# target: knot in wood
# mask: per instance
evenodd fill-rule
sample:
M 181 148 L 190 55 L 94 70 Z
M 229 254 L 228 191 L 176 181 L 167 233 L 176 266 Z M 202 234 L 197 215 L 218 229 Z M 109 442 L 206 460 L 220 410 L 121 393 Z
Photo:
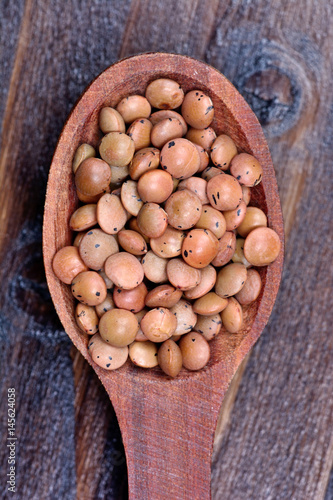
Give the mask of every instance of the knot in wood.
M 284 72 L 280 68 L 272 66 L 252 73 L 248 76 L 243 85 L 243 94 L 256 114 L 261 124 L 267 128 L 269 135 L 276 135 L 283 132 L 293 124 L 299 108 L 299 98 L 301 91 L 294 79 L 294 81 Z

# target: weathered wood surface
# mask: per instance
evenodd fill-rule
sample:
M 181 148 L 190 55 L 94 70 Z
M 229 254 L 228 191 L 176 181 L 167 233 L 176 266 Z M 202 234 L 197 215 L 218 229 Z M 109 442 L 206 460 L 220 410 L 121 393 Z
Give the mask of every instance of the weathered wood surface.
M 76 353 L 71 360 L 71 346 L 57 319 L 45 285 L 41 256 L 41 220 L 48 169 L 59 133 L 71 107 L 89 81 L 107 66 L 121 57 L 142 51 L 161 50 L 189 54 L 207 61 L 219 69 L 234 83 L 256 112 L 264 127 L 275 166 L 285 218 L 287 241 L 284 280 L 269 326 L 253 351 L 237 389 L 237 382 L 223 410 L 224 414 L 217 438 L 213 468 L 212 499 L 333 499 L 332 481 L 329 477 L 333 459 L 332 427 L 333 421 L 333 403 L 331 389 L 333 381 L 332 291 L 332 91 L 332 47 L 331 4 L 324 1 L 256 0 L 252 2 L 181 1 L 165 3 L 157 1 L 57 1 L 27 0 L 19 2 L 3 1 L 0 6 L 1 68 L 0 110 L 2 137 L 0 163 L 1 353 L 1 422 L 5 424 L 7 387 L 15 387 L 17 394 L 17 498 L 46 499 L 111 499 L 126 498 L 126 472 L 119 432 L 112 409 L 97 379 Z M 1 433 L 1 491 L 5 499 L 6 463 L 5 433 Z

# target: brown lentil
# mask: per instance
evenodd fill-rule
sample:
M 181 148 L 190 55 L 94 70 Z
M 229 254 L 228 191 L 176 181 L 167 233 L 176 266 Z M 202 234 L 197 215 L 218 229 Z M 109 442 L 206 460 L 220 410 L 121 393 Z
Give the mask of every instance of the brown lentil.
M 232 296 L 239 292 L 244 285 L 246 281 L 247 277 L 247 269 L 243 264 L 239 263 L 231 263 L 224 267 L 218 272 L 217 277 L 215 288 L 216 293 L 221 297 L 226 298 Z
M 171 339 L 169 339 L 163 342 L 158 351 L 158 363 L 163 371 L 165 373 L 171 377 L 176 377 L 179 373 L 182 367 L 182 356 L 181 351 L 178 345 Z
M 101 303 L 95 306 L 95 308 L 98 318 L 100 318 L 108 311 L 115 308 L 115 304 L 113 300 L 112 294 L 108 292 L 106 297 L 104 301 Z
M 219 240 L 225 233 L 226 231 L 226 221 L 224 216 L 219 210 L 215 209 L 209 205 L 204 205 L 202 208 L 202 212 L 200 218 L 195 226 L 197 228 L 210 230 Z
M 167 266 L 167 275 L 169 280 L 171 284 L 180 290 L 184 291 L 189 290 L 195 287 L 200 283 L 201 279 L 201 273 L 200 269 L 193 268 L 187 264 L 180 258 L 176 258 L 169 260 Z
M 80 302 L 86 305 L 92 306 L 96 306 L 104 301 L 107 295 L 107 291 L 105 283 L 103 279 L 97 272 L 93 271 L 84 271 L 77 275 L 73 280 L 71 286 L 71 290 L 74 297 Z
M 244 218 L 240 225 L 239 225 L 237 229 L 237 233 L 244 238 L 255 228 L 263 226 L 267 227 L 267 218 L 263 211 L 256 207 L 247 207 L 246 213 Z
M 87 232 L 82 239 L 79 246 L 79 250 L 81 258 L 89 268 L 98 271 L 103 267 L 105 262 L 108 257 L 119 252 L 119 246 L 114 236 L 106 233 L 100 229 L 92 229 Z
M 124 229 L 118 232 L 118 240 L 119 244 L 125 251 L 134 255 L 145 255 L 148 251 L 147 243 L 146 242 L 141 234 L 135 231 L 131 230 Z
M 182 295 L 182 291 L 175 288 L 168 284 L 164 284 L 166 285 L 161 285 L 154 288 L 147 294 L 145 301 L 145 306 L 152 308 L 159 307 L 163 307 L 170 308 L 176 305 L 180 299 Z
M 229 231 L 226 231 L 223 236 L 219 239 L 219 243 L 218 250 L 216 257 L 212 260 L 211 264 L 216 267 L 221 267 L 228 263 L 232 258 L 234 254 L 236 247 L 236 237 L 234 233 Z
M 170 308 L 170 312 L 171 312 L 176 316 L 177 322 L 177 327 L 173 335 L 182 335 L 187 333 L 193 330 L 196 324 L 197 320 L 197 316 L 194 311 L 191 303 L 181 298 L 174 306 Z
M 94 307 L 83 304 L 79 302 L 76 307 L 75 314 L 75 318 L 77 324 L 81 330 L 89 335 L 93 335 L 98 331 L 98 327 L 99 319 L 97 315 Z
M 194 328 L 195 331 L 203 335 L 206 340 L 209 341 L 213 339 L 221 330 L 222 322 L 220 314 L 216 314 L 212 315 L 206 316 L 201 315 L 197 315 L 197 322 Z
M 179 344 L 183 360 L 183 366 L 187 369 L 191 371 L 195 371 L 204 368 L 207 364 L 209 360 L 210 356 L 210 348 L 208 343 L 203 336 L 196 332 L 191 332 L 181 337 Z
M 160 204 L 167 200 L 173 191 L 173 181 L 171 175 L 165 171 L 157 169 L 146 172 L 139 179 L 137 187 L 140 198 L 143 202 L 151 202 Z
M 133 140 L 127 135 L 123 133 L 119 132 L 110 132 L 103 137 L 99 147 L 100 157 L 111 166 L 123 167 L 130 163 L 133 157 L 135 150 L 135 144 Z
M 211 205 L 215 208 L 222 211 L 233 210 L 237 208 L 240 204 L 242 200 L 242 190 L 240 185 L 236 179 L 232 176 L 227 174 L 217 175 L 212 178 L 208 181 L 207 188 L 207 195 L 209 199 Z
M 161 150 L 160 162 L 163 169 L 169 172 L 174 178 L 184 179 L 190 177 L 196 173 L 200 166 L 200 156 L 194 144 L 186 139 L 182 138 L 176 138 L 166 143 Z
M 78 248 L 73 246 L 66 246 L 59 250 L 54 256 L 52 264 L 53 270 L 58 279 L 67 284 L 71 284 L 74 278 L 80 273 L 84 271 L 88 271 L 87 265 L 85 264 L 80 256 Z
M 218 136 L 215 140 L 211 146 L 211 158 L 214 165 L 224 171 L 228 169 L 231 161 L 237 154 L 237 149 L 235 144 L 233 140 L 228 136 L 224 134 Z
M 144 275 L 143 269 L 141 264 L 134 255 L 126 252 L 122 252 L 109 256 L 105 263 L 104 268 L 106 274 L 117 287 L 129 290 L 134 288 L 140 284 L 143 281 Z
M 96 204 L 88 204 L 78 208 L 72 215 L 69 222 L 70 228 L 74 231 L 83 231 L 92 227 L 97 224 L 96 208 Z
M 161 78 L 155 80 L 148 84 L 145 95 L 152 107 L 159 109 L 174 109 L 179 107 L 182 103 L 184 99 L 184 93 L 180 85 L 176 81 L 169 79 L 165 78 Z
M 150 146 L 151 140 L 152 124 L 148 119 L 144 118 L 139 118 L 132 123 L 128 129 L 127 133 L 129 137 L 133 140 L 135 147 L 135 151 L 137 151 Z
M 176 118 L 167 118 L 162 120 L 153 126 L 151 133 L 151 142 L 154 146 L 158 148 L 162 148 L 166 143 L 174 139 L 183 137 L 183 127 L 180 121 Z
M 185 262 L 191 266 L 200 269 L 206 267 L 217 255 L 219 243 L 217 238 L 210 230 L 204 229 L 194 229 L 189 231 L 183 242 L 182 249 L 182 255 Z
M 90 145 L 85 143 L 80 145 L 77 149 L 75 154 L 74 157 L 72 165 L 73 173 L 75 174 L 78 168 L 82 162 L 86 159 L 93 157 L 97 156 L 96 155 L 95 149 Z
M 161 121 L 167 118 L 177 118 L 180 122 L 182 126 L 182 131 L 183 131 L 182 135 L 186 134 L 188 129 L 187 125 L 182 115 L 172 110 L 162 110 L 152 113 L 149 119 L 153 125 L 154 126 Z
M 223 213 L 226 223 L 226 228 L 228 231 L 232 231 L 238 227 L 243 221 L 246 215 L 246 212 L 247 208 L 245 202 L 242 200 L 237 208 L 233 210 L 228 211 L 224 211 Z
M 212 127 L 207 127 L 204 129 L 189 128 L 185 138 L 196 144 L 200 146 L 210 153 L 211 147 L 213 143 L 216 138 L 216 134 Z
M 142 281 L 138 286 L 134 288 L 129 290 L 125 290 L 117 287 L 114 288 L 113 295 L 114 302 L 117 308 L 124 309 L 128 310 L 134 313 L 141 311 L 145 305 L 145 301 L 148 291 L 146 286 Z
M 177 191 L 170 196 L 166 202 L 165 208 L 168 218 L 169 224 L 175 228 L 183 230 L 192 228 L 198 221 L 202 212 L 202 205 L 198 196 L 187 189 L 180 190 L 182 191 Z
M 99 331 L 102 339 L 111 345 L 117 347 L 124 347 L 130 344 L 134 341 L 136 334 L 139 329 L 139 324 L 134 314 L 128 310 L 115 308 L 106 312 L 100 319 L 99 324 Z
M 242 327 L 243 323 L 243 311 L 241 306 L 237 300 L 233 297 L 228 298 L 228 304 L 226 308 L 222 311 L 221 316 L 222 322 L 225 329 L 230 333 L 236 333 L 240 331 Z
M 146 253 L 141 262 L 145 275 L 147 279 L 154 283 L 163 283 L 167 281 L 167 277 L 166 268 L 168 261 L 169 260 L 156 254 L 151 250 Z
M 227 299 L 221 297 L 214 292 L 210 292 L 203 296 L 199 298 L 194 302 L 193 307 L 193 311 L 198 314 L 206 316 L 213 315 L 219 313 L 225 309 L 228 303 Z
M 129 347 L 129 356 L 133 364 L 142 368 L 152 368 L 158 365 L 158 354 L 157 356 L 158 349 L 156 344 L 148 340 L 143 342 L 141 341 L 134 341 Z
M 107 370 L 114 370 L 119 368 L 124 365 L 127 360 L 128 356 L 128 347 L 115 347 L 110 345 L 103 341 L 103 340 L 99 334 L 95 334 L 91 339 L 88 345 L 88 349 L 93 361 L 99 366 Z
M 195 287 L 191 289 L 184 292 L 184 297 L 190 300 L 196 299 L 203 296 L 209 292 L 213 288 L 215 284 L 217 275 L 216 271 L 214 267 L 209 265 L 201 270 L 201 280 L 199 284 Z
M 203 129 L 209 126 L 213 120 L 214 114 L 214 107 L 212 101 L 209 96 L 205 94 L 199 90 L 192 90 L 185 95 L 182 105 L 181 110 L 183 116 L 186 122 L 192 127 L 198 129 Z
M 184 231 L 176 229 L 168 225 L 163 235 L 157 238 L 150 238 L 150 244 L 151 248 L 155 254 L 163 258 L 172 258 L 181 255 L 181 250 L 182 244 L 186 234 Z
M 247 275 L 247 279 L 243 287 L 235 296 L 235 297 L 241 305 L 246 305 L 250 304 L 255 301 L 258 297 L 260 293 L 262 285 L 261 279 L 259 273 L 254 269 L 248 269 Z
M 111 171 L 107 162 L 97 158 L 88 158 L 81 163 L 75 174 L 75 184 L 77 189 L 84 195 L 91 197 L 104 193 L 111 181 Z
M 155 169 L 159 166 L 160 152 L 157 148 L 150 147 L 148 148 L 144 148 L 136 152 L 129 166 L 129 173 L 130 177 L 134 180 L 138 180 L 143 173 L 147 171 Z
M 158 204 L 154 203 L 145 203 L 140 210 L 137 217 L 137 223 L 140 230 L 143 234 L 150 238 L 156 238 L 162 236 L 166 229 L 168 224 L 168 218 L 167 214 Z
M 177 321 L 175 316 L 166 308 L 158 307 L 147 312 L 145 316 L 142 319 L 140 324 L 142 331 L 147 338 L 153 342 L 162 342 L 166 340 L 171 337 L 174 333 L 176 329 L 177 325 Z
M 135 120 L 141 118 L 148 118 L 151 113 L 151 107 L 148 101 L 145 97 L 138 95 L 132 95 L 122 99 L 115 108 L 120 113 L 124 120 L 126 124 L 132 123 Z
M 279 237 L 275 231 L 266 227 L 258 227 L 250 232 L 246 238 L 244 244 L 244 254 L 246 259 L 254 266 L 266 266 L 275 261 L 279 254 L 281 249 L 281 243 Z
M 237 179 L 240 184 L 250 187 L 255 186 L 261 182 L 262 178 L 263 171 L 261 166 L 258 160 L 254 157 L 246 153 L 242 153 L 237 155 L 232 159 L 230 169 L 231 174 Z
M 120 132 L 125 133 L 125 123 L 122 116 L 118 111 L 113 108 L 109 107 L 105 107 L 101 109 L 99 116 L 99 126 L 103 133 L 106 134 L 110 132 Z

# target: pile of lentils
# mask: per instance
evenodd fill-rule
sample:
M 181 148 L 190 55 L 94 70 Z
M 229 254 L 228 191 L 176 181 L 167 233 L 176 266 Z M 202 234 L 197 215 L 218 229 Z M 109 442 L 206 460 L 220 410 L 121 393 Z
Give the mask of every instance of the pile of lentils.
M 197 89 L 184 93 L 180 85 L 171 79 L 162 78 L 149 82 L 144 96 L 131 95 L 122 99 L 115 108 L 104 107 L 99 114 L 99 127 L 104 134 L 99 145 L 99 159 L 92 145 L 81 144 L 74 155 L 73 166 L 77 195 L 82 204 L 71 216 L 69 226 L 76 234 L 73 244 L 58 251 L 53 260 L 54 274 L 69 286 L 76 301 L 75 318 L 79 327 L 88 337 L 88 349 L 94 362 L 105 370 L 113 370 L 122 366 L 129 357 L 134 365 L 144 368 L 160 367 L 169 377 L 176 377 L 183 366 L 188 370 L 200 370 L 208 363 L 210 356 L 209 342 L 224 328 L 231 333 L 240 332 L 243 321 L 243 308 L 257 299 L 263 283 L 255 267 L 270 265 L 277 257 L 282 247 L 277 233 L 268 227 L 265 213 L 259 208 L 250 206 L 251 188 L 261 182 L 263 171 L 257 159 L 249 154 L 238 151 L 232 138 L 224 134 L 217 136 L 211 125 L 214 115 L 214 106 L 209 96 Z

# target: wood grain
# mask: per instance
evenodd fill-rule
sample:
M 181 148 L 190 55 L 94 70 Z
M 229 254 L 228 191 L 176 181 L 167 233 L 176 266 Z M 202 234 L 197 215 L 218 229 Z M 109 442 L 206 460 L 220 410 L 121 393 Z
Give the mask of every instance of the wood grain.
M 328 387 L 332 382 L 331 364 L 333 344 L 330 329 L 333 314 L 327 308 L 332 287 L 332 270 L 324 264 L 332 259 L 332 248 L 329 244 L 317 245 L 312 228 L 325 238 L 332 233 L 331 213 L 333 208 L 331 172 L 332 164 L 330 150 L 332 97 L 327 92 L 332 60 L 326 57 L 333 39 L 325 22 L 326 8 L 322 3 L 315 12 L 309 3 L 303 2 L 302 8 L 295 2 L 279 2 L 278 11 L 272 8 L 269 17 L 261 2 L 253 2 L 249 8 L 234 10 L 233 25 L 228 17 L 218 21 L 215 37 L 207 51 L 209 63 L 226 69 L 226 75 L 233 80 L 260 117 L 269 140 L 281 193 L 287 239 L 285 273 L 280 295 L 268 328 L 250 360 L 233 410 L 232 419 L 221 443 L 221 449 L 213 476 L 213 487 L 218 497 L 233 498 L 310 498 L 320 499 L 324 497 L 332 462 L 332 410 Z M 227 463 L 238 463 L 238 468 L 231 471 Z M 248 41 L 247 45 L 238 44 L 239 36 Z M 266 78 L 269 73 L 276 78 Z M 305 34 L 304 26 L 310 27 Z M 231 52 L 236 60 L 229 58 Z
M 2 134 L 1 151 L 8 151 L 6 161 L 2 160 L 0 176 L 7 181 L 1 185 L 1 327 L 1 388 L 2 402 L 8 386 L 16 384 L 19 407 L 17 423 L 21 438 L 19 453 L 19 489 L 21 498 L 74 498 L 92 476 L 88 463 L 75 474 L 75 445 L 79 456 L 86 452 L 89 437 L 83 430 L 98 420 L 98 429 L 108 429 L 106 445 L 98 438 L 90 456 L 97 473 L 83 499 L 125 498 L 123 468 L 109 466 L 115 439 L 120 437 L 113 427 L 112 410 L 103 391 L 98 392 L 98 380 L 75 364 L 76 374 L 83 374 L 75 398 L 70 346 L 54 314 L 41 269 L 41 218 L 48 169 L 57 139 L 70 108 L 92 78 L 119 57 L 143 51 L 160 50 L 189 54 L 215 65 L 234 83 L 255 110 L 264 127 L 275 165 L 287 230 L 286 262 L 283 286 L 271 321 L 247 366 L 238 393 L 231 391 L 231 404 L 226 410 L 230 416 L 218 438 L 213 468 L 212 497 L 216 499 L 332 499 L 333 474 L 325 497 L 325 489 L 332 464 L 332 351 L 331 334 L 332 244 L 329 236 L 332 232 L 332 92 L 332 32 L 329 2 L 304 0 L 199 2 L 180 0 L 167 9 L 161 1 L 122 2 L 93 0 L 85 4 L 76 0 L 5 2 L 0 5 L 1 67 L 0 105 Z M 25 49 L 14 82 L 12 76 L 19 41 Z M 76 422 L 76 442 L 74 432 L 75 401 L 83 406 L 81 416 Z M 6 451 L 1 440 L 1 471 L 6 471 Z M 39 473 L 31 476 L 31 465 Z

